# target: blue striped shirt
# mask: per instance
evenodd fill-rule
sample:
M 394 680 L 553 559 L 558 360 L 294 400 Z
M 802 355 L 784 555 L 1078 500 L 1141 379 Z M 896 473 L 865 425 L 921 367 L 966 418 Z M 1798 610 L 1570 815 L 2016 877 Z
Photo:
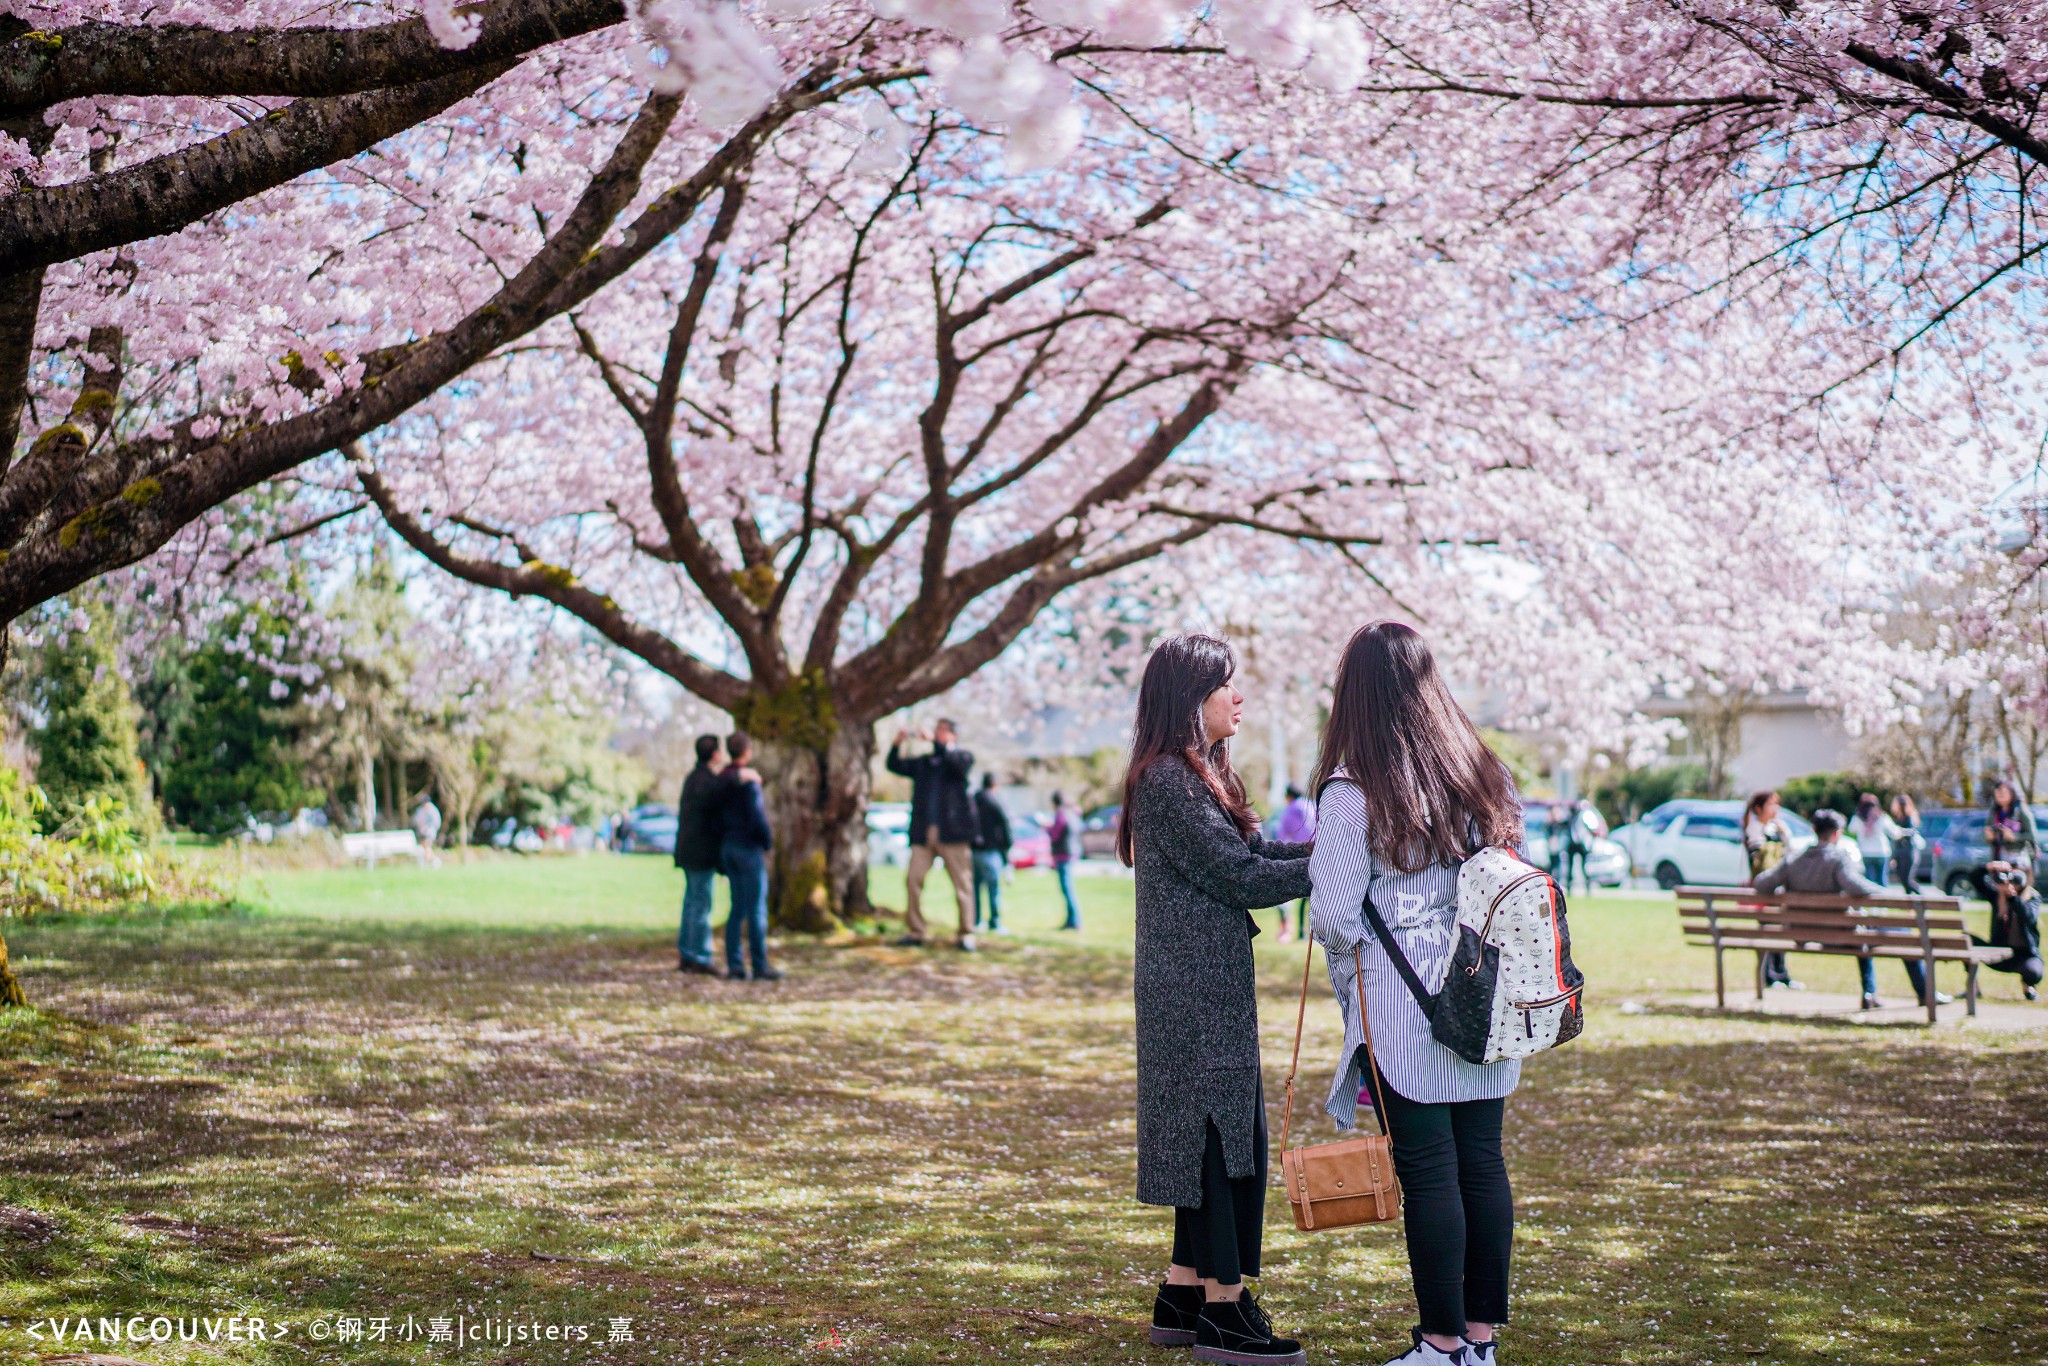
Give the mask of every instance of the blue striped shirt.
M 1505 1097 L 1518 1084 L 1519 1060 L 1480 1065 L 1466 1062 L 1434 1040 L 1427 1020 L 1363 916 L 1367 892 L 1427 990 L 1440 990 L 1454 949 L 1459 864 L 1430 865 L 1410 874 L 1388 867 L 1370 852 L 1365 800 L 1359 786 L 1339 776 L 1328 784 L 1319 800 L 1316 844 L 1310 860 L 1312 933 L 1325 949 L 1331 983 L 1344 1019 L 1344 1046 L 1326 1110 L 1345 1129 L 1356 1123 L 1356 1099 L 1362 1080 L 1364 1034 L 1354 986 L 1354 945 L 1361 951 L 1366 1000 L 1382 1083 L 1405 1098 L 1422 1104 Z

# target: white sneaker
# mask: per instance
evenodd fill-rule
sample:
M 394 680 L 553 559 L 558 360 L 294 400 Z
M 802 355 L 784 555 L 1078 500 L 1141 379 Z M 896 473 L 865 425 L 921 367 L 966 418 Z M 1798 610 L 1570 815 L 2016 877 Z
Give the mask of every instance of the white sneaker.
M 1468 1366 L 1469 1360 L 1464 1344 L 1450 1352 L 1446 1352 L 1423 1340 L 1420 1330 L 1410 1329 L 1414 1347 L 1407 1353 L 1388 1362 L 1384 1366 Z

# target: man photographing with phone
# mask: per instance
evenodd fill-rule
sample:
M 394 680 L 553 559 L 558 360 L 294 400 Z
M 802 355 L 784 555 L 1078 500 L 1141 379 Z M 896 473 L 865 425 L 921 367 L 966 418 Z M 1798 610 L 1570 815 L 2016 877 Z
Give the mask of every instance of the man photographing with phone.
M 910 849 L 907 867 L 906 933 L 899 943 L 908 946 L 922 946 L 930 940 L 922 908 L 922 887 L 935 859 L 943 863 L 951 881 L 958 911 L 958 947 L 964 951 L 974 951 L 971 845 L 977 834 L 977 821 L 968 781 L 974 763 L 972 753 L 956 748 L 957 734 L 953 721 L 942 719 L 929 731 L 900 730 L 886 758 L 887 771 L 912 781 Z M 907 758 L 902 750 L 913 737 L 931 742 L 930 752 Z

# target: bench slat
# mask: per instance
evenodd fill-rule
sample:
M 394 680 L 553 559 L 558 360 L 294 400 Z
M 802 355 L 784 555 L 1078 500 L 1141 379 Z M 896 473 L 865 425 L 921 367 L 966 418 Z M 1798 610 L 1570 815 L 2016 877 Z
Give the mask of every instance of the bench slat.
M 1722 917 L 1717 922 L 1724 932 L 1743 932 L 1760 928 L 1774 930 L 1799 931 L 1811 930 L 1817 933 L 1860 933 L 1873 936 L 1908 935 L 1918 939 L 1921 928 L 1912 922 L 1874 921 L 1842 917 L 1827 918 L 1790 916 L 1774 913 L 1769 915 L 1736 919 Z M 1960 923 L 1939 924 L 1931 918 L 1926 928 L 1935 939 L 1967 937 L 1967 925 Z M 1688 929 L 1711 927 L 1715 922 L 1699 916 L 1684 916 L 1680 922 Z
M 1680 888 L 1676 899 L 1680 906 L 1703 905 L 1710 897 L 1718 907 L 1739 904 L 1750 905 L 1791 906 L 1816 909 L 1880 908 L 1913 911 L 1924 905 L 1930 910 L 1962 910 L 1962 898 L 1937 895 L 1916 897 L 1902 896 L 1856 897 L 1837 895 L 1788 892 L 1760 892 L 1744 887 L 1707 888 Z
M 1720 948 L 1789 952 L 1815 953 L 1832 956 L 1861 956 L 1919 960 L 1930 957 L 1917 946 L 1897 945 L 1822 946 L 1807 940 L 1758 936 L 1724 936 L 1720 942 Z M 1974 946 L 1962 947 L 1935 946 L 1931 955 L 1936 961 L 1968 962 L 2000 962 L 2009 955 L 2009 950 Z M 1690 937 L 1687 944 L 1697 947 L 1713 948 L 1712 940 Z
M 1782 925 L 1846 926 L 1863 926 L 1875 931 L 1905 930 L 1918 934 L 1920 923 L 1916 918 L 1863 916 L 1847 912 L 1813 912 L 1768 908 L 1760 910 L 1746 909 L 1739 913 L 1716 911 L 1712 919 L 1723 925 L 1762 923 Z M 1925 922 L 1929 929 L 1936 931 L 1963 932 L 1968 924 L 1963 916 L 1929 914 Z M 1686 909 L 1679 913 L 1686 923 L 1711 923 L 1705 911 Z

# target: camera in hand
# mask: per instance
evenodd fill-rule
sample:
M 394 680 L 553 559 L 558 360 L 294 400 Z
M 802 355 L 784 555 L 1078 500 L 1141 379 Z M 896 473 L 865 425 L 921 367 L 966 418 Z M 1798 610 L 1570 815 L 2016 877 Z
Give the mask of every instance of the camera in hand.
M 2009 864 L 2001 862 L 1996 862 L 1986 866 L 1985 879 L 1991 887 L 2013 893 L 2021 892 L 2027 887 L 2028 879 L 2024 871 Z

